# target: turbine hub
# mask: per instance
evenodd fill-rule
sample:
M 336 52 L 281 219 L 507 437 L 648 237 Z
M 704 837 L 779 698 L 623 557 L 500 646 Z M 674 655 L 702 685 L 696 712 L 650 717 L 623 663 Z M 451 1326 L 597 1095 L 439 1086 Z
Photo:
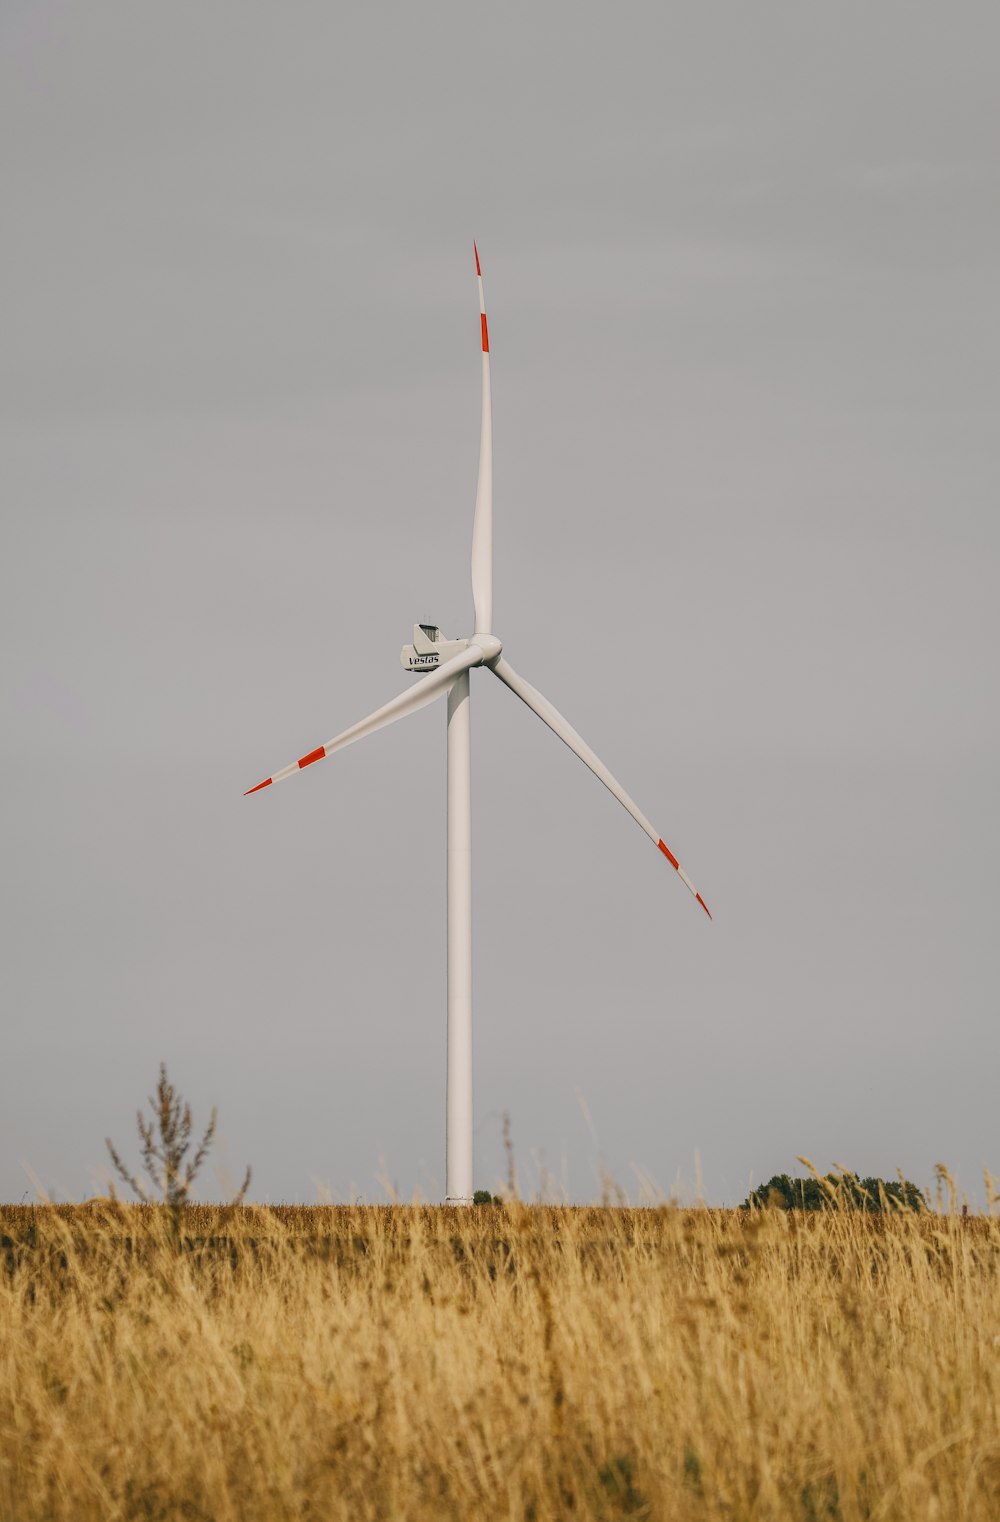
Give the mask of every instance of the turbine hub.
M 477 633 L 470 638 L 469 645 L 482 651 L 484 664 L 490 664 L 500 656 L 502 649 L 502 643 L 497 637 L 491 634 L 483 634 Z

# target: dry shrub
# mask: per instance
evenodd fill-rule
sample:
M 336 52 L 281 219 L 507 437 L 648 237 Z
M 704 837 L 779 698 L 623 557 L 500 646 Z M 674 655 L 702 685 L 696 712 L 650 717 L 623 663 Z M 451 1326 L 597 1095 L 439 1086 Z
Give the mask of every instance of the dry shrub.
M 97 1203 L 86 1207 L 0 1208 L 0 1517 L 21 1522 L 126 1519 L 435 1519 L 730 1519 L 734 1522 L 993 1521 L 1000 1515 L 1000 1222 L 961 1217 L 556 1207 L 186 1209 L 179 1243 L 158 1208 Z

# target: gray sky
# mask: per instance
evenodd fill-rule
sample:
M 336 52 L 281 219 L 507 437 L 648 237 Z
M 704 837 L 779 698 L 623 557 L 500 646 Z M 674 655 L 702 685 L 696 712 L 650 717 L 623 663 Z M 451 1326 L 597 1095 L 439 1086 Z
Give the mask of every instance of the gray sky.
M 977 1197 L 984 1163 L 997 1170 L 998 661 L 999 20 L 995 5 L 420 6 L 4 3 L 0 11 L 2 667 L 3 1059 L 0 1069 L 0 1199 L 33 1189 L 24 1165 L 62 1198 L 99 1188 L 107 1133 L 134 1154 L 132 1117 L 163 1059 L 200 1114 L 217 1102 L 229 1174 L 252 1162 L 257 1199 L 379 1198 L 380 1159 L 404 1195 L 441 1190 L 444 1140 L 444 703 L 433 706 L 275 790 L 244 800 L 242 791 L 401 690 L 398 650 L 418 618 L 467 634 L 480 375 L 472 238 L 479 239 L 490 315 L 496 466 L 495 623 L 512 663 L 567 714 L 662 831 L 714 909 L 710 925 L 617 803 L 498 682 L 473 674 L 477 1185 L 505 1174 L 499 1115 L 508 1110 L 524 1184 L 544 1165 L 576 1199 L 596 1194 L 601 1161 L 635 1195 L 634 1163 L 666 1189 L 701 1172 L 709 1199 L 731 1202 L 797 1156 L 928 1182 L 940 1158 Z

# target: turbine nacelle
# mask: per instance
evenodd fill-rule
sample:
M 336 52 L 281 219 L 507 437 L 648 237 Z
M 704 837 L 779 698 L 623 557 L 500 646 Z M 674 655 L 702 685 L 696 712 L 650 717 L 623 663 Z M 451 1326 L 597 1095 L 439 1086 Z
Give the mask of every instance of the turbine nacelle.
M 419 623 L 414 625 L 412 644 L 403 646 L 400 653 L 401 663 L 405 671 L 413 673 L 431 671 L 468 648 L 470 642 L 466 639 L 451 640 L 447 638 L 437 626 Z
M 437 626 L 422 623 L 414 625 L 414 635 L 412 644 L 403 646 L 400 653 L 401 664 L 408 673 L 415 673 L 432 671 L 454 657 L 468 650 L 479 651 L 480 659 L 469 664 L 489 664 L 500 656 L 502 649 L 501 640 L 490 634 L 475 634 L 471 638 L 449 639 Z

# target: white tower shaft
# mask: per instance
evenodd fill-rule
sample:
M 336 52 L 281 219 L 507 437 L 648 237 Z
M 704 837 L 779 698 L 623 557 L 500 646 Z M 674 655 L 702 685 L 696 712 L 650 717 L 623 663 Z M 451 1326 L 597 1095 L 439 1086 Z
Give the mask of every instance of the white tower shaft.
M 470 682 L 468 669 L 459 675 L 448 692 L 447 725 L 447 1040 L 446 1198 L 449 1204 L 470 1204 L 473 1196 L 472 1051 L 472 939 Z

